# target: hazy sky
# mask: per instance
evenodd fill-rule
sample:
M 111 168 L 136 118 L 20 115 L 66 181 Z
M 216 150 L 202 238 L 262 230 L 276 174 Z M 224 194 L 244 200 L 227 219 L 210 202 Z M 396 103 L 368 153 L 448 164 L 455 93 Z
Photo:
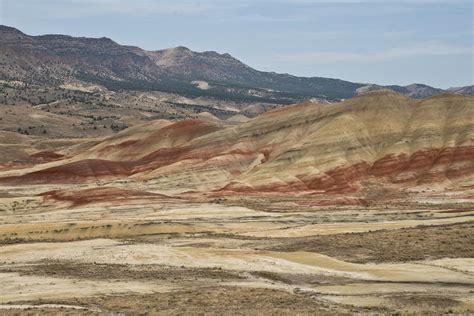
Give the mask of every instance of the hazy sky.
M 400 0 L 396 1 L 372 0 L 279 0 L 275 1 L 257 0 L 184 0 L 0 0 L 0 23 L 18 28 L 28 34 L 34 35 L 56 33 L 92 37 L 109 37 L 121 44 L 135 45 L 151 50 L 183 45 L 198 51 L 212 50 L 229 53 L 251 66 L 260 70 L 291 73 L 295 75 L 333 77 L 352 81 L 385 84 L 399 84 L 424 83 L 443 88 L 473 84 L 474 61 L 473 52 L 473 2 L 469 0 Z

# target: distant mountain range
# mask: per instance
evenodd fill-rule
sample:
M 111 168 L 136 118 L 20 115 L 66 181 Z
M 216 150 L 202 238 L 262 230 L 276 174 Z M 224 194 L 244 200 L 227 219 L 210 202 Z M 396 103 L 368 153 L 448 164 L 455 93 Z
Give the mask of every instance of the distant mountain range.
M 183 47 L 179 47 L 156 51 L 147 51 L 137 47 L 121 45 L 108 38 L 90 38 L 55 35 L 30 36 L 12 27 L 0 26 L 0 80 L 9 81 L 20 81 L 35 85 L 53 86 L 74 82 L 81 82 L 101 85 L 110 90 L 128 90 L 161 91 L 192 96 L 202 96 L 239 101 L 256 101 L 279 104 L 290 104 L 314 98 L 329 101 L 336 101 L 369 91 L 389 89 L 413 98 L 423 98 L 446 92 L 474 95 L 474 86 L 453 88 L 446 91 L 421 84 L 414 84 L 407 86 L 384 86 L 373 84 L 355 83 L 337 79 L 317 77 L 302 77 L 255 70 L 228 54 L 220 54 L 216 52 L 195 52 Z

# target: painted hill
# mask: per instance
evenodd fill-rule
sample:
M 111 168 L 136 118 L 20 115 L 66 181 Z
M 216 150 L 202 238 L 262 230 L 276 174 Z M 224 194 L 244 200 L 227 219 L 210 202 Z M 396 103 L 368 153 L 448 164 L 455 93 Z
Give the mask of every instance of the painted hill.
M 445 94 L 421 100 L 414 100 L 390 91 L 375 91 L 332 105 L 305 103 L 268 112 L 246 122 L 235 125 L 189 120 L 179 122 L 159 121 L 124 131 L 75 156 L 26 169 L 6 172 L 0 182 L 22 184 L 77 183 L 124 180 L 145 182 L 150 187 L 157 189 L 175 188 L 184 191 L 219 192 L 223 194 L 277 192 L 349 193 L 362 192 L 368 187 L 389 187 L 398 190 L 419 186 L 452 187 L 472 186 L 474 170 L 474 97 Z

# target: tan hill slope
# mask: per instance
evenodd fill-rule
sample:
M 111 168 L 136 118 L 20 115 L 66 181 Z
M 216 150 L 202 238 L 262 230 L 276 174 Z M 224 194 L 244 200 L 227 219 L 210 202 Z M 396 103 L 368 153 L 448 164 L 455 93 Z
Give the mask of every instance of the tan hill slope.
M 98 179 L 117 179 L 142 180 L 156 188 L 178 188 L 182 190 L 245 192 L 296 192 L 305 191 L 338 193 L 359 191 L 372 184 L 407 187 L 428 183 L 440 183 L 444 185 L 470 185 L 474 171 L 474 97 L 447 94 L 416 101 L 390 91 L 376 91 L 333 105 L 306 103 L 269 112 L 237 125 L 228 125 L 192 120 L 174 123 L 163 121 L 127 130 L 93 147 L 79 155 L 22 171 L 22 175 L 4 178 L 0 181 L 11 183 L 67 183 L 94 181 Z

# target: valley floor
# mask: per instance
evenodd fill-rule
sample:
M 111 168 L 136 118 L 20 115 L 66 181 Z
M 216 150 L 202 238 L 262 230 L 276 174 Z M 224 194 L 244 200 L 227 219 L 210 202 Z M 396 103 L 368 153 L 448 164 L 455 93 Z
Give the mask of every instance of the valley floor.
M 120 314 L 131 315 L 151 313 L 170 314 L 286 314 L 343 313 L 472 313 L 474 308 L 474 204 L 471 199 L 436 199 L 417 194 L 419 201 L 362 207 L 354 206 L 311 206 L 311 196 L 226 196 L 218 198 L 191 194 L 178 197 L 154 196 L 129 197 L 109 202 L 105 199 L 80 205 L 43 199 L 39 194 L 55 188 L 51 186 L 0 187 L 0 314 L 11 315 L 20 313 L 63 314 Z

